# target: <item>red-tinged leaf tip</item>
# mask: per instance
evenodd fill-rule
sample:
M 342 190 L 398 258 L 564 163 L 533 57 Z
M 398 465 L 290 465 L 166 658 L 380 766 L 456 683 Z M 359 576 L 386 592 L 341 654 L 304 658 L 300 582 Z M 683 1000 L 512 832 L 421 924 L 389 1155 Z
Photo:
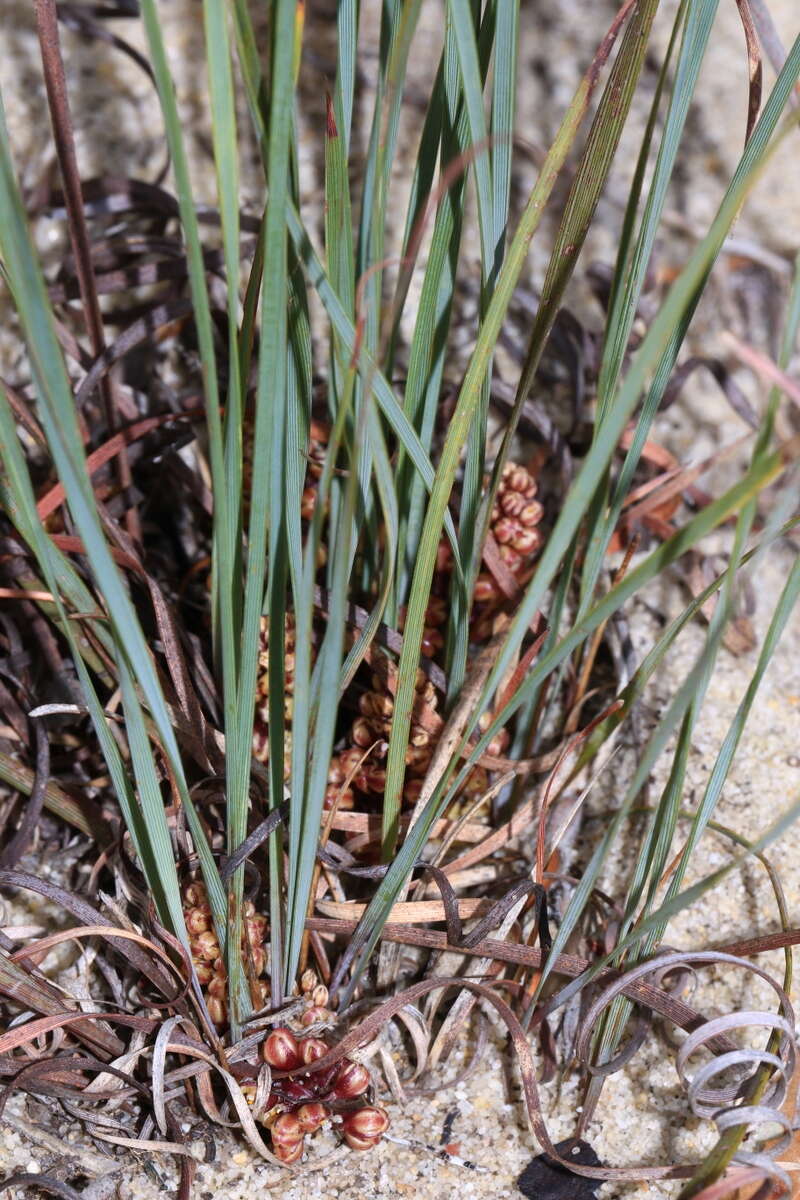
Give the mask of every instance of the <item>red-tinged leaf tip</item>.
M 329 139 L 333 139 L 338 137 L 338 130 L 335 119 L 332 100 L 330 94 L 326 92 L 326 134 Z

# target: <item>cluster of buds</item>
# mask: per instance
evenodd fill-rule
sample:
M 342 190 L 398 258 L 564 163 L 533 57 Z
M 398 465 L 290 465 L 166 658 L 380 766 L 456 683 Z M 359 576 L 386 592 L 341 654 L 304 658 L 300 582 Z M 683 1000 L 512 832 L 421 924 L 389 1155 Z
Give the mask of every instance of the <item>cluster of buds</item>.
M 348 732 L 345 747 L 332 757 L 328 773 L 325 808 L 354 809 L 358 795 L 374 797 L 384 794 L 386 781 L 386 758 L 393 716 L 397 669 L 389 659 L 378 655 L 373 662 L 371 686 L 358 698 L 359 711 Z M 542 506 L 536 497 L 537 485 L 534 476 L 521 465 L 509 462 L 504 468 L 491 515 L 490 530 L 504 564 L 521 584 L 526 580 L 541 542 Z M 416 696 L 406 757 L 404 804 L 412 807 L 418 799 L 438 737 L 437 693 L 422 669 L 417 674 Z M 439 547 L 432 591 L 426 611 L 421 653 L 428 658 L 436 658 L 444 646 L 448 608 L 447 595 L 453 563 L 450 546 L 444 538 Z M 269 689 L 268 672 L 269 630 L 267 620 L 262 618 L 253 739 L 253 755 L 264 764 L 269 759 Z M 485 570 L 476 579 L 471 633 L 474 641 L 482 642 L 492 635 L 494 623 L 506 597 L 494 577 Z M 312 421 L 301 515 L 308 521 L 313 516 L 329 435 L 325 426 Z M 284 700 L 284 779 L 290 776 L 296 633 L 293 614 L 287 614 L 284 635 L 285 677 Z M 480 765 L 471 772 L 462 789 L 462 798 L 468 801 L 485 794 L 488 787 L 487 773 Z M 508 736 L 502 731 L 486 750 L 492 756 L 503 754 Z
M 381 657 L 374 660 L 371 687 L 359 697 L 359 714 L 352 723 L 347 738 L 349 745 L 333 758 L 329 772 L 325 807 L 353 808 L 357 793 L 369 796 L 383 796 L 386 783 L 386 760 L 393 716 L 398 668 L 391 660 Z M 416 693 L 406 757 L 406 772 L 403 796 L 404 804 L 411 809 L 418 800 L 438 737 L 438 697 L 434 686 L 420 668 L 416 677 Z M 483 767 L 477 765 L 463 782 L 460 797 L 467 802 L 487 793 L 488 775 Z M 490 743 L 486 753 L 494 755 L 503 754 L 509 736 L 502 730 Z
M 257 761 L 265 764 L 269 758 L 269 619 L 262 616 L 260 626 L 252 752 Z M 291 724 L 293 712 L 294 689 L 295 647 L 296 636 L 294 615 L 288 612 L 285 619 L 284 638 L 284 715 L 286 724 L 284 735 L 284 777 L 288 779 L 291 762 Z
M 397 668 L 390 660 L 380 657 L 374 663 L 370 689 L 359 697 L 359 714 L 353 722 L 348 734 L 348 746 L 332 759 L 326 807 L 331 807 L 337 798 L 340 807 L 353 808 L 354 790 L 367 795 L 383 795 L 386 782 L 385 764 L 394 709 L 394 692 L 396 688 Z M 406 781 L 407 803 L 413 803 L 430 762 L 437 735 L 426 727 L 436 715 L 437 699 L 435 688 L 420 669 L 416 679 L 416 692 L 409 743 L 406 753 L 407 776 Z M 349 779 L 350 785 L 342 792 L 342 786 Z
M 214 929 L 205 886 L 200 881 L 188 884 L 183 893 L 183 909 L 193 963 L 198 980 L 204 990 L 209 1015 L 216 1026 L 221 1027 L 227 1023 L 227 975 L 217 935 Z M 264 977 L 267 965 L 264 947 L 267 919 L 256 912 L 252 902 L 246 901 L 243 906 L 242 954 L 256 1002 L 262 1007 L 270 997 L 269 983 Z
M 311 968 L 307 968 L 303 973 L 300 980 L 300 990 L 303 1007 L 299 1015 L 290 1023 L 299 1031 L 307 1030 L 310 1026 L 331 1021 L 334 1015 L 329 1007 L 329 993 L 327 988 L 320 980 L 316 972 Z
M 284 1163 L 291 1164 L 300 1161 L 306 1137 L 335 1116 L 341 1118 L 334 1126 L 351 1149 L 366 1150 L 377 1144 L 390 1125 L 385 1109 L 369 1103 L 366 1097 L 372 1083 L 367 1068 L 351 1059 L 345 1058 L 331 1068 L 309 1073 L 306 1069 L 327 1054 L 330 1048 L 323 1039 L 312 1037 L 298 1038 L 288 1027 L 278 1027 L 270 1034 L 262 1045 L 262 1057 L 273 1070 L 286 1074 L 273 1080 L 262 1120 L 270 1132 L 274 1153 Z
M 520 582 L 524 582 L 541 544 L 542 536 L 539 526 L 544 508 L 536 498 L 537 486 L 535 478 L 519 464 L 507 463 L 503 470 L 490 520 L 490 533 L 497 545 L 500 558 L 508 569 Z M 504 595 L 497 582 L 489 572 L 480 572 L 475 584 L 472 634 L 474 641 L 481 641 L 491 636 L 493 616 L 504 601 Z

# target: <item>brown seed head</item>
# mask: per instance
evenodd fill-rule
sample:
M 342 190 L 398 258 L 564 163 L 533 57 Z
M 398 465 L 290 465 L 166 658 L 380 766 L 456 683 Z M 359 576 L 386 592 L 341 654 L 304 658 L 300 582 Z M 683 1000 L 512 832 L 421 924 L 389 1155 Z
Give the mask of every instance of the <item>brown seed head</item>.
M 540 522 L 544 512 L 542 504 L 536 500 L 532 500 L 523 506 L 519 513 L 519 519 L 521 523 L 527 527 L 532 527 L 536 525 Z
M 424 630 L 421 645 L 421 651 L 424 656 L 428 658 L 434 657 L 444 646 L 444 638 L 437 628 L 427 627 Z
M 258 976 L 264 973 L 266 965 L 266 956 L 264 950 L 259 947 L 255 947 L 251 946 L 250 954 L 254 973 Z
M 502 513 L 509 517 L 518 517 L 524 508 L 526 503 L 524 496 L 516 492 L 511 491 L 503 493 L 499 498 L 499 508 Z M 495 512 L 497 512 L 497 507 L 493 511 L 493 519 L 495 519 Z
M 377 1145 L 380 1141 L 380 1137 L 371 1138 L 361 1137 L 352 1133 L 345 1129 L 343 1129 L 344 1140 L 351 1149 L 358 1151 L 366 1151 Z
M 518 553 L 525 557 L 529 557 L 535 553 L 541 543 L 541 535 L 537 528 L 520 528 L 511 540 L 510 544 Z
M 203 986 L 209 984 L 215 973 L 211 964 L 203 961 L 197 961 L 195 964 L 195 972 L 199 983 Z
M 261 946 L 266 935 L 267 919 L 261 915 L 256 915 L 245 921 L 245 928 L 248 939 L 253 946 Z
M 224 974 L 215 973 L 207 986 L 208 995 L 220 999 L 224 999 L 227 991 L 227 980 Z
M 497 587 L 492 577 L 487 574 L 480 574 L 476 581 L 473 595 L 476 603 L 485 603 L 494 600 L 497 595 Z
M 354 745 L 362 749 L 366 749 L 372 745 L 380 734 L 380 730 L 376 730 L 371 723 L 365 717 L 359 717 L 354 722 L 351 729 L 351 739 Z
M 194 936 L 207 931 L 211 928 L 211 919 L 210 906 L 206 905 L 192 907 L 185 911 L 185 919 L 187 930 L 190 936 Z
M 514 519 L 507 517 L 501 517 L 494 524 L 492 532 L 495 539 L 499 544 L 503 544 L 512 543 L 514 538 L 521 530 L 519 523 Z

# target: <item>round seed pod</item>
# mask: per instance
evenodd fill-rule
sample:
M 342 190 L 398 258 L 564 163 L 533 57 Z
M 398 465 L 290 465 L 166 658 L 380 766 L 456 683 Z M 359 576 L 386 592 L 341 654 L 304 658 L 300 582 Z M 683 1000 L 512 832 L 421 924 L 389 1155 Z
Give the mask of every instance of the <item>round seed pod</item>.
M 502 544 L 511 543 L 516 535 L 521 531 L 521 527 L 515 519 L 506 516 L 502 516 L 493 524 L 492 531 L 494 537 L 498 544 Z
M 316 1023 L 328 1021 L 332 1015 L 327 1008 L 320 1006 L 313 1005 L 300 1016 L 300 1024 L 305 1027 L 311 1026 Z
M 318 982 L 311 992 L 312 1003 L 316 1006 L 322 1008 L 327 1008 L 329 1000 L 329 992 L 327 986 Z
M 303 1126 L 294 1112 L 284 1112 L 278 1116 L 272 1125 L 270 1130 L 272 1139 L 274 1145 L 289 1145 L 303 1140 L 304 1134 Z
M 212 962 L 219 957 L 220 948 L 215 934 L 211 929 L 201 933 L 191 941 L 191 950 L 194 957 L 203 960 Z
M 218 1027 L 225 1025 L 227 1018 L 227 1009 L 224 999 L 212 996 L 207 1000 L 207 1007 L 209 1016 L 214 1025 Z
M 388 1115 L 382 1107 L 368 1105 L 346 1114 L 343 1120 L 343 1127 L 347 1133 L 358 1138 L 379 1139 L 388 1129 L 390 1124 Z
M 351 1149 L 358 1151 L 365 1151 L 370 1149 L 379 1143 L 381 1137 L 362 1137 L 351 1132 L 347 1129 L 342 1129 L 344 1140 Z
M 194 964 L 196 975 L 199 983 L 204 987 L 209 984 L 214 975 L 213 967 L 209 963 L 197 960 Z
M 301 515 L 304 520 L 309 521 L 313 518 L 318 496 L 317 488 L 313 486 L 306 486 L 303 491 L 301 498 Z
M 311 993 L 319 982 L 316 972 L 311 968 L 307 968 L 302 974 L 300 980 L 300 990 L 304 993 Z
M 522 556 L 514 549 L 509 545 L 501 545 L 499 548 L 499 556 L 510 570 L 515 573 L 519 570 L 523 563 Z
M 301 1137 L 298 1141 L 290 1143 L 280 1143 L 273 1146 L 273 1151 L 276 1157 L 285 1164 L 289 1165 L 299 1161 L 301 1159 L 304 1149 L 304 1137 Z
M 403 797 L 404 804 L 410 807 L 415 805 L 420 796 L 423 784 L 423 779 L 419 777 L 407 779 L 404 784 Z
M 524 528 L 520 528 L 510 540 L 511 546 L 521 555 L 526 558 L 531 556 L 539 548 L 542 539 L 539 530 L 534 528 L 528 529 Z
M 303 1065 L 308 1065 L 320 1059 L 328 1053 L 329 1047 L 321 1038 L 311 1037 L 307 1037 L 300 1040 L 298 1044 L 298 1054 Z
M 354 1099 L 362 1095 L 368 1090 L 371 1081 L 368 1070 L 361 1064 L 346 1058 L 341 1065 L 333 1081 L 332 1091 L 337 1098 L 343 1100 Z
M 520 516 L 526 505 L 526 499 L 521 493 L 515 492 L 504 492 L 499 498 L 499 502 L 494 508 L 492 514 L 492 521 L 498 519 L 501 513 L 507 517 L 516 518 Z
M 191 937 L 207 931 L 211 928 L 211 913 L 210 906 L 206 904 L 196 905 L 185 910 L 185 920 L 188 933 Z
M 209 996 L 221 999 L 225 998 L 227 987 L 227 981 L 224 974 L 215 973 L 207 986 L 207 991 Z
M 371 746 L 376 739 L 375 732 L 371 723 L 363 717 L 359 717 L 353 723 L 351 730 L 351 740 L 353 744 L 361 749 L 366 749 Z
M 261 1047 L 262 1058 L 272 1067 L 278 1070 L 292 1070 L 302 1065 L 297 1039 L 287 1027 L 278 1027 L 265 1040 Z
M 477 578 L 473 594 L 476 603 L 486 603 L 495 599 L 498 593 L 498 590 L 494 580 L 491 576 L 485 573 L 481 573 Z
M 419 746 L 412 744 L 408 746 L 405 755 L 406 764 L 412 773 L 420 775 L 424 775 L 427 770 L 431 760 L 433 751 L 432 747 L 429 743 Z
M 184 905 L 188 907 L 196 907 L 207 903 L 207 895 L 205 887 L 201 882 L 194 882 L 185 887 L 183 897 Z
M 266 935 L 267 923 L 267 918 L 257 914 L 248 918 L 245 922 L 245 933 L 250 943 L 254 948 L 262 946 Z
M 394 709 L 394 705 L 392 697 L 377 691 L 368 691 L 359 697 L 359 708 L 362 714 L 369 719 L 387 722 L 391 719 Z
M 421 645 L 421 651 L 424 656 L 428 658 L 433 658 L 444 647 L 444 638 L 437 628 L 430 627 L 424 627 Z
M 519 521 L 525 526 L 531 528 L 538 524 L 541 520 L 544 513 L 543 505 L 539 501 L 533 500 L 524 505 L 518 514 Z
M 302 1105 L 297 1109 L 295 1115 L 302 1129 L 308 1134 L 318 1130 L 329 1116 L 329 1110 L 320 1102 L 312 1102 Z
M 250 951 L 253 969 L 256 975 L 260 975 L 264 972 L 266 964 L 266 956 L 264 951 L 259 947 L 254 947 L 251 945 Z
M 384 792 L 386 783 L 386 772 L 385 768 L 374 766 L 365 767 L 365 769 L 360 773 L 358 777 L 363 784 L 362 790 L 381 794 Z

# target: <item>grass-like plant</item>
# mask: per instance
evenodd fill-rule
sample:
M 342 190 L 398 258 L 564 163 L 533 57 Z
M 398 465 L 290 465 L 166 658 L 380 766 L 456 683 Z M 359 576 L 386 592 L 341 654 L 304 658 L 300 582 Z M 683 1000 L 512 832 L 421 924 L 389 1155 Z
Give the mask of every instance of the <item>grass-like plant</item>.
M 71 256 L 60 280 L 45 278 L 0 113 L 0 257 L 31 375 L 0 390 L 0 501 L 5 541 L 16 564 L 11 595 L 47 620 L 52 654 L 74 662 L 82 705 L 41 709 L 34 721 L 65 712 L 103 757 L 108 782 L 82 797 L 48 770 L 46 752 L 0 745 L 0 778 L 29 797 L 0 883 L 36 887 L 16 866 L 45 807 L 96 840 L 134 883 L 127 924 L 58 889 L 48 892 L 168 994 L 174 1016 L 136 1018 L 153 1040 L 155 1115 L 162 1132 L 175 1131 L 163 1098 L 168 1069 L 219 1070 L 247 1136 L 266 1155 L 233 1070 L 263 1042 L 270 1069 L 311 1067 L 271 1030 L 297 1011 L 297 990 L 312 958 L 342 1019 L 357 992 L 389 1004 L 347 1038 L 339 1025 L 310 1077 L 326 1098 L 344 1058 L 409 999 L 436 989 L 435 973 L 401 992 L 390 939 L 472 954 L 464 988 L 502 1012 L 522 1059 L 533 1129 L 548 1148 L 525 1032 L 603 972 L 655 958 L 670 918 L 701 899 L 735 863 L 685 888 L 762 680 L 799 593 L 800 565 L 789 572 L 747 689 L 675 856 L 690 744 L 734 608 L 738 579 L 797 518 L 796 442 L 777 439 L 778 385 L 755 423 L 749 464 L 732 486 L 674 522 L 650 548 L 610 558 L 629 531 L 630 496 L 647 475 L 645 447 L 717 256 L 769 155 L 798 122 L 788 105 L 800 70 L 800 40 L 791 48 L 763 105 L 756 32 L 745 9 L 752 64 L 748 140 L 716 214 L 640 337 L 634 327 L 697 81 L 713 31 L 718 0 L 684 0 L 677 6 L 619 235 L 587 438 L 571 479 L 540 483 L 542 544 L 535 557 L 500 553 L 497 513 L 520 442 L 530 444 L 532 391 L 632 108 L 659 0 L 625 0 L 577 89 L 517 218 L 511 216 L 520 0 L 447 0 L 441 60 L 429 86 L 400 246 L 391 241 L 399 131 L 421 0 L 381 5 L 380 51 L 363 156 L 355 147 L 360 4 L 338 0 L 335 72 L 320 123 L 325 175 L 318 208 L 301 207 L 295 89 L 303 66 L 304 4 L 273 0 L 261 35 L 246 0 L 202 2 L 217 209 L 198 208 L 157 2 L 108 9 L 142 23 L 170 158 L 169 185 L 79 179 L 54 0 L 34 2 L 61 182 L 49 206 L 65 216 Z M 547 820 L 556 796 L 602 760 L 686 625 L 716 597 L 701 653 L 650 735 L 609 823 L 561 908 L 552 940 L 533 948 L 556 831 Z M 607 624 L 648 584 L 723 524 L 732 530 L 726 569 L 672 622 L 619 690 L 595 669 Z M 643 822 L 638 857 L 618 897 L 622 914 L 613 948 L 554 996 L 553 978 L 576 973 L 566 952 L 583 928 L 610 852 L 636 812 L 655 762 L 669 754 L 668 782 Z M 557 183 L 571 172 L 530 332 L 499 442 L 487 432 L 498 401 L 494 360 L 508 311 Z M 33 971 L 2 950 L 0 991 L 40 1015 L 0 1038 L 1 1054 L 62 1023 L 104 1063 L 120 1052 L 112 1023 L 77 1019 Z M 169 495 L 209 571 L 188 607 L 180 572 L 165 565 L 165 531 L 140 511 L 154 452 L 181 463 Z M 690 1029 L 697 1014 L 625 975 L 599 1015 L 587 1053 L 600 1065 L 615 1057 L 637 1000 Z M 376 746 L 357 742 L 341 760 L 343 732 L 372 672 L 384 670 L 387 718 L 378 789 L 358 784 Z M 184 346 L 185 406 L 169 409 L 156 383 L 132 401 L 117 365 L 137 349 L 153 382 L 167 366 L 164 338 Z M 469 244 L 481 253 L 474 340 L 453 395 L 452 325 Z M 525 833 L 523 881 L 477 895 L 470 870 Z M 787 1067 L 791 1041 L 782 1025 L 739 1093 L 753 1104 Z M 504 958 L 527 973 L 512 1008 L 474 981 L 474 963 Z M 724 1173 L 748 1126 L 722 1122 L 719 1145 L 685 1187 L 687 1198 Z M 264 212 L 241 212 L 240 153 L 254 138 L 263 168 Z M 219 948 L 227 996 L 212 1009 L 196 950 L 197 921 Z M 250 899 L 268 920 L 269 1000 L 257 989 Z M 99 301 L 156 282 L 162 289 L 112 334 L 120 314 Z M 800 272 L 788 300 L 777 380 L 790 362 L 800 316 Z M 441 894 L 421 922 L 447 921 L 447 933 L 410 928 L 408 897 L 420 902 L 432 877 Z M 691 480 L 677 469 L 652 483 L 642 513 L 680 496 Z M 352 921 L 314 915 L 327 871 Z M 409 748 L 421 728 L 431 748 L 408 805 Z M 741 854 L 758 854 L 800 814 L 797 802 Z M 289 1163 L 302 1134 L 273 1122 L 273 1148 Z M 364 1149 L 382 1129 L 362 1112 L 345 1139 Z M 277 1076 L 255 1106 L 294 1113 Z M 484 803 L 465 810 L 462 792 L 485 769 Z M 253 763 L 254 703 L 261 690 L 264 751 Z M 444 615 L 436 647 L 428 647 L 432 592 Z M 478 634 L 476 618 L 489 591 L 497 600 Z M 600 1092 L 597 1074 L 588 1085 L 586 1120 Z M 355 830 L 362 833 L 360 859 L 343 845 Z M 104 15 L 85 14 L 82 32 L 95 34 Z M 350 817 L 342 804 L 354 786 L 361 804 Z M 443 1044 L 434 1008 L 426 1035 Z M 188 875 L 204 884 L 187 904 Z M 467 228 L 472 193 L 477 230 Z

